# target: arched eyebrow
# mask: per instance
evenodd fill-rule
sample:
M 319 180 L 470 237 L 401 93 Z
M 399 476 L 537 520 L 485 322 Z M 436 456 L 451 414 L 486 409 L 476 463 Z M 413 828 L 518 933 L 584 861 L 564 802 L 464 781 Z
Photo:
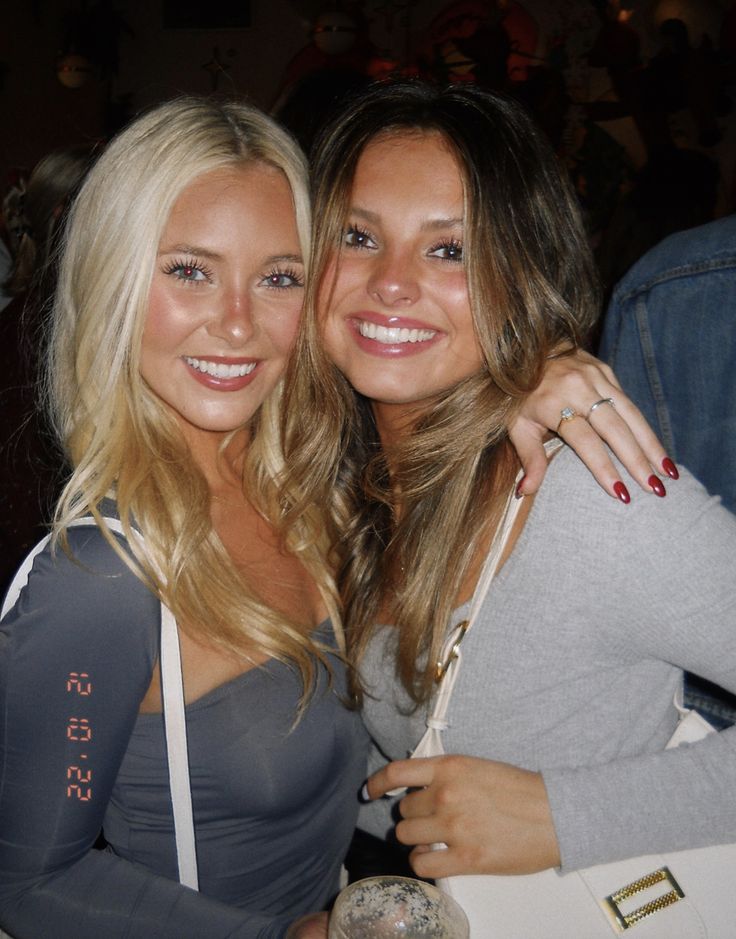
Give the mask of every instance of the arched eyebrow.
M 270 262 L 281 262 L 303 264 L 304 262 L 301 255 L 287 254 L 283 255 L 274 255 L 266 260 Z
M 423 222 L 420 227 L 422 231 L 435 231 L 448 228 L 462 228 L 465 220 L 461 217 L 454 217 L 452 218 L 445 218 L 429 219 Z M 375 225 L 379 225 L 381 221 L 380 215 L 370 210 L 362 208 L 358 206 L 352 206 L 348 214 L 364 219 L 369 223 Z
M 215 261 L 222 260 L 222 255 L 209 249 L 199 246 L 183 243 L 179 243 L 168 246 L 159 247 L 158 255 L 171 254 L 179 254 L 194 255 Z
M 200 246 L 188 244 L 173 244 L 175 245 L 161 247 L 158 252 L 158 256 L 172 254 L 191 255 L 211 261 L 216 262 L 223 260 L 223 256 L 219 253 Z M 295 263 L 303 265 L 303 259 L 301 255 L 291 254 L 281 254 L 271 256 L 265 259 L 264 263 Z
M 464 225 L 464 218 L 441 218 L 437 219 L 428 220 L 421 225 L 422 230 L 434 231 L 449 228 L 462 228 Z

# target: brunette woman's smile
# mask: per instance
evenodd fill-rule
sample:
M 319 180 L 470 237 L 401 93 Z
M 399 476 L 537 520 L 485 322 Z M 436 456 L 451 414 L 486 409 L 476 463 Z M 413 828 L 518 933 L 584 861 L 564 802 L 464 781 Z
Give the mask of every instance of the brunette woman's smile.
M 368 354 L 383 356 L 411 355 L 422 351 L 426 344 L 439 337 L 439 332 L 412 318 L 397 316 L 384 317 L 370 311 L 350 317 L 349 325 L 357 330 L 356 342 Z
M 379 406 L 416 408 L 480 369 L 482 360 L 474 329 L 463 256 L 464 225 L 463 182 L 458 162 L 441 135 L 404 132 L 374 139 L 363 152 L 357 166 L 340 250 L 333 258 L 320 292 L 327 310 L 324 323 L 324 339 L 328 353 L 353 386 Z

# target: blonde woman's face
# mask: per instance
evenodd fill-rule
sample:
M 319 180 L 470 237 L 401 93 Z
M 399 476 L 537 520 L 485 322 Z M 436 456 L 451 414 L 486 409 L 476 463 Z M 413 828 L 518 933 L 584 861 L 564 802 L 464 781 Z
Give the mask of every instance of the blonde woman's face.
M 290 189 L 285 177 L 273 168 L 257 164 L 204 174 L 184 190 L 173 207 L 160 243 L 149 298 L 141 352 L 141 374 L 154 393 L 172 409 L 185 427 L 206 431 L 227 432 L 247 424 L 282 376 L 295 338 L 303 300 L 304 270 Z
M 458 163 L 438 135 L 410 135 L 377 139 L 366 147 L 357 166 L 341 249 L 327 273 L 321 293 L 322 309 L 327 308 L 322 335 L 329 355 L 358 391 L 384 407 L 417 406 L 479 370 L 482 360 L 473 325 L 463 254 L 464 229 L 463 186 Z

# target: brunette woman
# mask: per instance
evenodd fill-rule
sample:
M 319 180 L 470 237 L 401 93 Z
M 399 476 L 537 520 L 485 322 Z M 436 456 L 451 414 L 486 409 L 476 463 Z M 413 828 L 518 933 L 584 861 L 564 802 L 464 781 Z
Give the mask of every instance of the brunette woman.
M 664 481 L 647 466 L 650 494 L 626 498 L 633 482 L 619 466 L 608 491 L 620 498 L 600 499 L 592 478 L 567 447 L 552 459 L 541 490 L 523 503 L 503 564 L 462 649 L 464 659 L 444 735 L 446 757 L 406 760 L 424 733 L 445 637 L 463 618 L 519 469 L 505 428 L 556 350 L 580 348 L 599 311 L 595 277 L 576 201 L 552 151 L 523 110 L 509 98 L 464 87 L 439 91 L 416 82 L 381 86 L 360 98 L 327 130 L 316 155 L 314 289 L 287 401 L 287 414 L 319 413 L 328 420 L 293 422 L 288 464 L 305 502 L 330 506 L 351 653 L 363 678 L 363 715 L 374 742 L 363 827 L 381 839 L 393 835 L 396 805 L 382 796 L 397 787 L 410 787 L 398 805 L 397 839 L 410 847 L 415 873 L 432 878 L 461 873 L 523 874 L 559 866 L 565 871 L 641 854 L 736 841 L 736 727 L 684 749 L 663 752 L 679 718 L 674 701 L 685 668 L 736 692 L 736 592 L 731 567 L 736 545 L 736 520 L 686 472 L 664 500 Z M 558 434 L 564 441 L 617 420 L 618 393 L 608 388 L 558 410 Z

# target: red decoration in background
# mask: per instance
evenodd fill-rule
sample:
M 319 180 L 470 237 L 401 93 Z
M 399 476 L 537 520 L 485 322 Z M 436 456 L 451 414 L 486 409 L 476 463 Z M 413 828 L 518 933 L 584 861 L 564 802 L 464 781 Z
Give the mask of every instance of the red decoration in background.
M 541 59 L 537 54 L 540 35 L 539 25 L 535 19 L 525 8 L 522 4 L 513 2 L 508 5 L 508 9 L 502 23 L 503 27 L 511 41 L 512 51 L 507 60 L 507 69 L 509 77 L 513 82 L 526 81 L 529 77 L 529 68 L 541 64 Z
M 502 88 L 510 81 L 525 81 L 530 65 L 538 64 L 537 47 L 540 32 L 537 22 L 520 3 L 500 1 L 491 5 L 481 0 L 461 0 L 461 2 L 451 2 L 439 12 L 430 25 L 426 44 L 419 56 L 423 70 L 433 77 L 452 82 L 473 82 L 489 87 Z

